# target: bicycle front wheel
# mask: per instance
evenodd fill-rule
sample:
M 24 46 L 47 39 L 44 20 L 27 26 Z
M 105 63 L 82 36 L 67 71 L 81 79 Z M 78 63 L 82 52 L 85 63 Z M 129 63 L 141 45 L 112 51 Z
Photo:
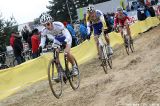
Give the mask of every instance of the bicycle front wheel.
M 100 54 L 101 63 L 102 62 L 101 66 L 102 66 L 105 73 L 106 75 L 107 73 L 107 62 L 106 61 L 107 57 L 106 59 L 107 54 L 105 46 L 100 46 L 99 48 L 101 56 Z
M 80 72 L 78 67 L 78 63 L 77 63 L 76 59 L 74 59 L 74 63 L 76 63 L 78 74 L 76 75 L 72 75 L 72 72 L 70 72 L 69 77 L 69 81 L 72 88 L 74 90 L 78 89 L 80 85 Z M 71 68 L 71 63 L 70 66 L 68 62 L 68 67 Z M 71 70 L 71 69 L 70 68 L 70 70 Z
M 54 96 L 59 99 L 62 94 L 62 75 L 60 71 L 57 71 L 61 69 L 58 68 L 58 65 L 53 58 L 49 63 L 48 68 L 48 75 L 49 85 Z
M 128 35 L 125 35 L 124 38 L 124 43 L 125 49 L 128 55 L 129 55 L 129 48 L 130 44 L 129 46 L 130 42 L 128 37 L 127 39 Z
M 112 68 L 112 56 L 108 56 L 108 57 L 107 61 L 110 68 L 111 70 Z

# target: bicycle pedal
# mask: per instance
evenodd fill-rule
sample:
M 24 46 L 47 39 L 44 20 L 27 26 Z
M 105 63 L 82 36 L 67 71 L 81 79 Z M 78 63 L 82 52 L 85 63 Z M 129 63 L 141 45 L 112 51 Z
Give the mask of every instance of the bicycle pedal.
M 63 75 L 63 81 L 66 85 L 67 81 L 67 77 L 64 77 Z

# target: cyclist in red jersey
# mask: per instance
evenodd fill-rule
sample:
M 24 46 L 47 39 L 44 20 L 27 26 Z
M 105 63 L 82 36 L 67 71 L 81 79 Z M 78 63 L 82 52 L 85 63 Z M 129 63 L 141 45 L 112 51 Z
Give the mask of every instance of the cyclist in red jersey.
M 128 21 L 130 21 L 130 19 L 127 15 L 127 14 L 124 13 L 122 8 L 120 7 L 116 9 L 118 10 L 117 11 L 115 15 L 114 23 L 114 27 L 116 30 L 118 24 L 120 26 L 118 28 L 121 34 L 121 35 L 123 39 L 123 31 L 122 31 L 124 26 L 126 26 L 127 30 L 127 33 L 130 37 L 132 42 L 132 39 L 131 34 Z

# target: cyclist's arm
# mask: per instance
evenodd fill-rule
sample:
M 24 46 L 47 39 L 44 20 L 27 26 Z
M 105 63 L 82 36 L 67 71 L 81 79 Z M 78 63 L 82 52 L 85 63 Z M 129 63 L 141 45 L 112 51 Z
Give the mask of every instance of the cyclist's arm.
M 39 46 L 43 48 L 44 48 L 46 40 L 46 38 L 47 34 L 45 29 L 44 29 L 41 34 L 41 38 L 40 45 Z
M 87 31 L 87 35 L 90 35 L 91 32 L 90 25 L 89 15 L 87 13 L 86 15 L 86 19 Z
M 118 19 L 117 16 L 115 16 L 114 21 L 114 28 L 116 28 L 118 23 Z
M 103 15 L 102 16 L 101 14 L 100 19 L 103 25 L 103 29 L 108 29 L 108 28 Z

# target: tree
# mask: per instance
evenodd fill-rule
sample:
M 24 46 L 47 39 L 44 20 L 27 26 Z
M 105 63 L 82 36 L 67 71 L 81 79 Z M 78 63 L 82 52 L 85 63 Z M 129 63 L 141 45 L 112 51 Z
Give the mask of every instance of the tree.
M 71 14 L 71 18 L 74 20 L 75 20 L 77 19 L 77 15 L 76 8 L 73 1 L 71 0 L 67 0 L 68 1 L 67 3 L 66 0 L 53 0 L 48 2 L 51 4 L 50 5 L 46 7 L 49 9 L 49 13 L 54 19 L 54 20 L 63 22 L 66 21 L 71 21 L 70 16 Z M 68 7 L 67 9 L 67 4 L 68 2 Z M 69 11 L 68 10 L 69 7 Z M 68 12 L 70 11 L 70 13 Z
M 39 17 L 35 19 L 34 20 L 34 25 L 39 25 L 40 23 L 40 17 Z
M 18 25 L 14 17 L 12 15 L 12 18 L 11 16 L 9 20 L 5 20 L 2 18 L 2 14 L 1 13 L 0 20 L 0 43 L 1 47 L 0 48 L 3 48 L 7 45 L 9 45 L 9 39 L 12 31 L 13 31 L 17 32 L 18 30 Z
M 2 35 L 3 31 L 4 24 L 4 20 L 2 16 L 2 14 L 0 14 L 0 37 Z

